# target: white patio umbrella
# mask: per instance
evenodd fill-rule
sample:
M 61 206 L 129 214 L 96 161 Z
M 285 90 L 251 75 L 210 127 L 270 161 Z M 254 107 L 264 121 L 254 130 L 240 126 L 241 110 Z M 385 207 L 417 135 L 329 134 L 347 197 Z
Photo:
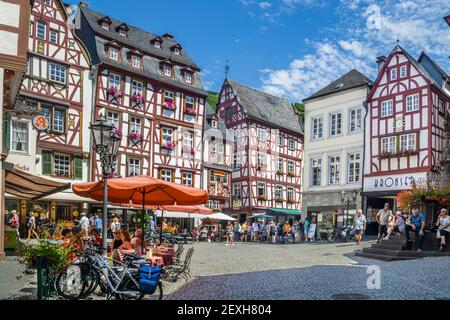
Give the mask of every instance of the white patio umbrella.
M 230 216 L 220 212 L 211 215 L 207 215 L 206 218 L 215 219 L 213 220 L 230 221 L 237 221 L 237 219 L 233 218 Z

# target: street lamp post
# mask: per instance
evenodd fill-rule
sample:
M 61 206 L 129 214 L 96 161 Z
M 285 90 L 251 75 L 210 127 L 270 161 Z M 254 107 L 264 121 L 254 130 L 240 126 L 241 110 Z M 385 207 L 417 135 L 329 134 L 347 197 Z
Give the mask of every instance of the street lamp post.
M 107 235 L 108 213 L 108 176 L 115 171 L 115 165 L 118 151 L 122 137 L 120 133 L 116 131 L 114 126 L 103 118 L 101 118 L 96 122 L 91 124 L 90 128 L 93 138 L 93 148 L 100 156 L 102 167 L 102 172 L 104 184 L 103 204 L 102 227 L 102 238 L 103 242 L 102 245 L 105 256 L 107 252 Z
M 345 226 L 347 226 L 348 222 L 348 214 L 350 206 L 351 205 L 356 203 L 357 193 L 356 189 L 355 191 L 354 189 L 353 194 L 348 195 L 346 199 L 345 195 L 346 197 L 346 192 L 344 191 L 341 192 L 341 201 L 343 205 L 347 204 L 346 205 L 347 208 L 345 216 Z

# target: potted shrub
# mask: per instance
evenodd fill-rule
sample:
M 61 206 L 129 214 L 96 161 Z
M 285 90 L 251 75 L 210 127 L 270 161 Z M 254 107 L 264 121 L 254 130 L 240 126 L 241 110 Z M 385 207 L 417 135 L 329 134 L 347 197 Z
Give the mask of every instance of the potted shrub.
M 35 269 L 36 267 L 36 262 L 38 257 L 47 257 L 50 270 L 53 272 L 59 272 L 65 270 L 66 267 L 71 264 L 74 257 L 73 251 L 74 247 L 70 245 L 64 245 L 57 242 L 51 242 L 47 240 L 38 240 L 37 244 L 25 244 L 21 255 L 19 259 L 20 263 L 24 264 L 28 270 Z

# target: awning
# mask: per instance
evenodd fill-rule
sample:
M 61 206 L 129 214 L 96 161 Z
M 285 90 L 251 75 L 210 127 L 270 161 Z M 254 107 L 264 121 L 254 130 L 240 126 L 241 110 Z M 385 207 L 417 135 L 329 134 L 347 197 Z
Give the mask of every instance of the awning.
M 233 218 L 230 216 L 223 213 L 216 213 L 214 214 L 205 216 L 204 218 L 208 218 L 213 220 L 228 221 L 237 221 L 237 219 Z
M 274 216 L 263 214 L 257 214 L 256 215 L 249 217 L 253 219 L 253 218 L 258 219 L 272 219 L 276 217 Z
M 303 214 L 302 210 L 285 209 L 277 208 L 270 208 L 266 210 L 269 212 L 269 213 L 281 215 L 293 215 L 298 216 Z
M 4 166 L 5 172 L 5 193 L 7 193 L 25 200 L 31 200 L 33 201 L 70 188 L 71 184 L 69 183 L 65 184 L 40 177 L 15 168 L 13 164 L 5 162 Z
M 194 219 L 198 218 L 203 219 L 207 217 L 203 214 L 190 213 L 180 212 L 164 212 L 164 214 L 163 216 L 161 211 L 156 211 L 155 214 L 156 217 L 161 218 L 162 216 L 165 218 L 169 218 L 188 219 Z

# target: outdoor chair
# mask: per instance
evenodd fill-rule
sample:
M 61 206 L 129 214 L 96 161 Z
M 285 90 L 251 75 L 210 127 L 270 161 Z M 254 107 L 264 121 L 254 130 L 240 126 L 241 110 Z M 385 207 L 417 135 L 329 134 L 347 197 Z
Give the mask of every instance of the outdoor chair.
M 172 265 L 165 268 L 165 273 L 164 280 L 167 281 L 172 282 L 176 282 L 180 277 L 182 278 L 187 282 L 191 276 L 190 275 L 190 265 L 194 251 L 194 248 L 189 248 L 183 261 L 180 261 Z
M 179 244 L 178 248 L 175 254 L 177 255 L 173 258 L 174 263 L 180 262 L 182 253 L 184 252 L 184 248 L 183 244 Z

